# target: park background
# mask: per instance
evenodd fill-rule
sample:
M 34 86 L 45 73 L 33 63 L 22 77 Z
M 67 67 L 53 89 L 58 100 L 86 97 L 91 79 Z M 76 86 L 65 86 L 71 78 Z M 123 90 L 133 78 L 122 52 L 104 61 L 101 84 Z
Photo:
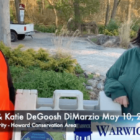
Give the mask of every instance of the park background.
M 84 29 L 82 33 L 77 35 L 81 37 L 95 36 L 89 40 L 99 45 L 98 47 L 105 45 L 99 43 L 106 38 L 112 39 L 111 37 L 120 38 L 119 42 L 116 46 L 125 50 L 129 49 L 130 40 L 136 37 L 140 24 L 140 14 L 139 16 L 140 8 L 140 0 L 22 0 L 18 2 L 25 4 L 25 23 L 33 23 L 35 26 L 35 30 L 39 32 L 52 33 L 57 36 L 61 36 L 65 37 L 70 36 L 75 36 L 74 31 L 81 30 L 81 25 L 91 23 L 97 28 L 98 28 L 98 32 L 95 33 L 95 29 L 90 35 L 88 30 Z M 0 48 L 3 52 L 7 58 L 10 66 L 10 70 L 12 75 L 13 82 L 15 89 L 38 89 L 38 96 L 41 97 L 48 98 L 53 96 L 53 91 L 57 89 L 69 89 L 74 90 L 74 89 L 82 91 L 84 95 L 84 100 L 98 100 L 98 94 L 102 87 L 105 80 L 105 76 L 100 75 L 99 73 L 90 72 L 85 72 L 81 67 L 77 60 L 73 58 L 73 54 L 69 53 L 70 52 L 65 49 L 69 47 L 66 45 L 64 49 L 62 44 L 59 44 L 59 48 L 56 48 L 55 53 L 50 53 L 49 50 L 39 49 L 37 52 L 33 49 L 28 49 L 24 51 L 24 45 L 20 44 L 19 40 L 17 48 L 8 47 L 4 44 L 0 42 Z M 10 17 L 13 22 L 17 23 L 18 21 L 15 2 L 18 0 L 10 0 Z M 71 35 L 69 35 L 69 32 L 67 28 L 70 19 L 72 19 L 71 25 L 69 30 L 73 32 Z M 62 134 L 58 135 L 54 134 L 55 139 L 61 136 L 60 140 L 62 139 Z M 100 34 L 104 35 L 103 38 L 98 38 L 99 33 Z M 62 41 L 62 38 L 58 38 L 57 44 Z M 113 40 L 111 45 L 104 47 L 112 47 Z M 93 63 L 92 66 L 96 67 Z M 74 41 L 71 38 L 70 41 Z M 111 55 L 117 58 L 118 57 Z

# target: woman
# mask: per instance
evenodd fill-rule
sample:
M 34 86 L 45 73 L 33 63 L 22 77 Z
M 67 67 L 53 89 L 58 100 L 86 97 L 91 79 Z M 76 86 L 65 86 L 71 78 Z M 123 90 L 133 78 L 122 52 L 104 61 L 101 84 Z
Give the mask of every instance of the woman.
M 0 87 L 1 90 L 3 88 L 3 90 L 6 90 L 4 88 L 9 88 L 8 89 L 10 103 L 11 102 L 14 106 L 15 102 L 15 90 L 13 85 L 11 76 L 7 60 L 1 50 L 0 53 L 0 64 L 1 64 L 0 68 L 0 72 L 1 80 L 3 77 L 3 80 L 7 81 L 6 82 L 4 86 L 6 86 L 6 87 L 1 87 L 1 86 L 0 84 L 1 89 Z M 3 94 L 3 99 L 5 97 Z M 4 82 L 2 80 L 0 81 Z M 7 77 L 4 77 L 5 76 Z
M 124 52 L 111 68 L 108 71 L 106 75 L 105 87 L 104 88 L 105 92 L 108 97 L 112 98 L 113 101 L 119 103 L 121 106 L 122 104 L 122 113 L 130 113 L 133 115 L 137 115 L 137 113 L 140 113 L 140 29 L 138 32 L 137 38 L 132 41 L 133 44 L 136 44 L 136 47 L 128 50 Z
M 0 52 L 0 111 L 12 111 L 14 110 L 15 96 L 15 91 L 13 86 L 11 77 L 9 69 L 8 64 L 1 50 Z M 10 132 L 0 132 L 0 139 L 9 140 L 11 139 L 12 135 L 12 133 Z M 4 121 L 4 123 L 8 123 L 9 125 L 9 120 L 8 122 L 4 120 L 0 122 L 2 123 Z M 6 130 L 8 129 L 7 127 Z

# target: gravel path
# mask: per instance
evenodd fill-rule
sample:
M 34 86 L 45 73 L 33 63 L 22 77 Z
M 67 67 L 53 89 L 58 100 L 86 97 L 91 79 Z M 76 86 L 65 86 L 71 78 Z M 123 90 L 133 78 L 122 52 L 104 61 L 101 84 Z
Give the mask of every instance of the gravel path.
M 118 58 L 125 50 L 120 48 L 104 48 L 88 41 L 84 38 L 74 38 L 74 39 L 67 37 L 68 38 L 56 37 L 52 34 L 44 33 L 36 33 L 33 37 L 33 39 L 29 38 L 31 37 L 26 37 L 23 41 L 19 41 L 12 43 L 12 47 L 15 47 L 19 45 L 20 44 L 22 44 L 26 47 L 23 49 L 33 48 L 36 50 L 38 50 L 40 48 L 48 49 L 52 54 L 56 49 L 60 47 L 67 51 L 69 53 L 71 53 L 74 58 L 77 59 L 77 60 L 84 70 L 88 72 L 98 72 L 102 74 L 103 75 L 105 75 L 107 71 L 114 63 Z

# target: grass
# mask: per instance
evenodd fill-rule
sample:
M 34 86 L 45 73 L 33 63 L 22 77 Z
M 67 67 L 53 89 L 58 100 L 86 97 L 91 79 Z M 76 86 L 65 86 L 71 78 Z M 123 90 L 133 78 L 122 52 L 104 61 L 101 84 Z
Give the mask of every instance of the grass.
M 81 90 L 79 91 L 83 92 L 84 98 L 85 100 L 89 100 L 90 99 L 89 95 L 87 91 L 83 85 L 86 81 L 86 79 L 82 77 L 77 77 L 76 75 L 64 72 L 64 73 L 57 72 L 53 71 L 48 71 L 42 70 L 38 68 L 33 67 L 31 68 L 27 68 L 12 66 L 10 66 L 10 69 L 14 85 L 15 88 L 18 89 L 37 89 L 38 91 L 38 96 L 41 97 L 46 97 L 44 98 L 52 97 L 53 95 L 54 90 L 58 89 L 69 90 Z
M 35 30 L 46 33 L 55 33 L 56 28 L 57 27 L 53 25 L 49 26 L 41 25 L 42 24 L 38 25 L 35 25 Z
M 76 74 L 82 74 L 84 71 L 78 63 L 75 67 L 75 70 Z

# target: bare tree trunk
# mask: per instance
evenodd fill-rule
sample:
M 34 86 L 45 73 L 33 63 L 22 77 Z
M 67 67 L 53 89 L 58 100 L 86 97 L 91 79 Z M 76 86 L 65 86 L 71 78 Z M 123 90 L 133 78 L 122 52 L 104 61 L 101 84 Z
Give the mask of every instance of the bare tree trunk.
M 59 20 L 57 11 L 54 4 L 52 0 L 48 0 L 49 3 L 51 3 L 49 4 L 53 6 L 53 8 L 55 16 L 55 22 L 57 28 L 58 26 L 58 24 Z
M 133 0 L 129 0 L 128 8 L 127 21 L 129 24 L 131 21 L 131 13 L 132 5 L 131 7 L 132 1 Z
M 119 0 L 114 0 L 113 11 L 112 9 L 111 19 L 114 19 L 116 15 L 117 7 L 120 2 Z
M 45 8 L 45 1 L 43 0 L 41 2 L 41 12 L 42 16 Z
M 9 4 L 9 0 L 0 0 L 0 41 L 3 41 L 4 44 L 8 46 L 11 46 L 10 31 L 10 17 Z
M 109 21 L 109 17 L 110 5 L 110 0 L 107 0 L 107 5 L 106 14 L 105 25 L 106 27 Z
M 19 4 L 19 0 L 15 0 L 16 13 L 16 15 L 18 23 L 20 23 L 20 17 Z
M 74 9 L 75 23 L 75 29 L 77 29 L 81 30 L 81 18 L 80 11 L 79 0 L 74 0 L 73 7 L 74 5 Z
M 45 6 L 45 2 L 46 1 L 42 0 L 42 8 L 44 12 Z

